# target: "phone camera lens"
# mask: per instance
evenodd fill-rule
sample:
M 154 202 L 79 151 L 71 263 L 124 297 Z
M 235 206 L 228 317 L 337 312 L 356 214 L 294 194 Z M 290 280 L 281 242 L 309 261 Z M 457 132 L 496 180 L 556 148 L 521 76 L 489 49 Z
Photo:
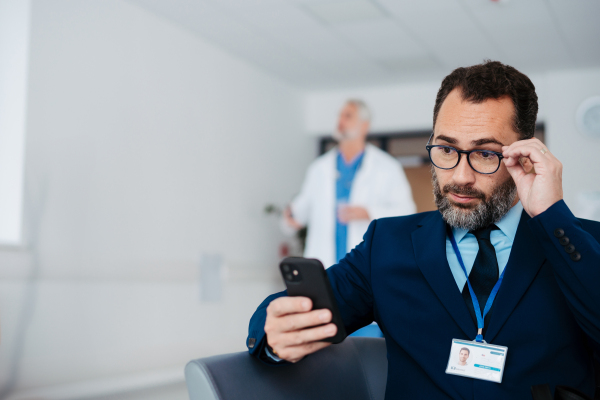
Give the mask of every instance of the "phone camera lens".
M 294 279 L 292 275 L 288 273 L 285 276 L 286 280 L 291 281 Z
M 283 271 L 287 273 L 288 271 L 289 273 L 290 269 L 289 265 L 285 264 L 282 267 Z

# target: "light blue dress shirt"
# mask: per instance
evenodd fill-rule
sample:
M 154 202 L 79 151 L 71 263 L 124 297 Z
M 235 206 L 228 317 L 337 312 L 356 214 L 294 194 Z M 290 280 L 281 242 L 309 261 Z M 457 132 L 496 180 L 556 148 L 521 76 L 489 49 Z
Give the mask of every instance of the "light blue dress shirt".
M 511 250 L 522 213 L 523 207 L 520 201 L 508 211 L 509 212 L 495 225 L 500 229 L 490 232 L 490 242 L 495 247 L 499 270 L 499 276 L 503 272 L 508 262 Z M 465 229 L 453 228 L 452 231 L 456 241 L 468 274 L 470 273 L 476 258 L 479 248 L 477 241 L 474 235 Z M 448 262 L 455 281 L 460 291 L 462 291 L 466 282 L 466 277 L 459 263 L 450 240 L 447 236 L 446 241 L 446 253 Z

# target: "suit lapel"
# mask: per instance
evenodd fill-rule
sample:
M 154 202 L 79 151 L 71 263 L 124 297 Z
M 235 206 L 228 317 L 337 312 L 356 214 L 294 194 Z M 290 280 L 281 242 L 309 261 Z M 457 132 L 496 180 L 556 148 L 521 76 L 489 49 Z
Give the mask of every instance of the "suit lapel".
M 445 224 L 440 213 L 436 212 L 423 221 L 422 225 L 412 233 L 413 247 L 417 264 L 425 278 L 443 305 L 468 338 L 474 338 L 476 330 L 466 305 L 452 275 L 446 256 L 446 235 Z
M 486 341 L 491 343 L 515 308 L 535 278 L 545 259 L 544 253 L 538 251 L 538 245 L 534 237 L 527 224 L 530 218 L 527 213 L 523 211 L 505 271 L 503 281 L 494 303 L 490 319 L 490 324 L 485 336 Z

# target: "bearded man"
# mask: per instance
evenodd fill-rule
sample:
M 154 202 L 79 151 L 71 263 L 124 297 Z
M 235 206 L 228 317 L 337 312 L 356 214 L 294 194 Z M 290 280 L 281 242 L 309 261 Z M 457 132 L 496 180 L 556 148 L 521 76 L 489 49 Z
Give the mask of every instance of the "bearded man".
M 538 107 L 535 88 L 529 78 L 510 66 L 488 61 L 479 65 L 456 69 L 444 79 L 437 96 L 433 116 L 433 132 L 426 146 L 433 166 L 434 196 L 439 211 L 373 220 L 360 244 L 327 271 L 348 334 L 376 320 L 385 334 L 388 357 L 387 399 L 531 399 L 530 386 L 540 384 L 571 386 L 592 397 L 594 390 L 594 357 L 600 350 L 600 223 L 575 218 L 563 200 L 561 162 L 533 135 Z M 267 297 L 251 319 L 247 345 L 251 354 L 270 364 L 294 362 L 331 344 L 319 340 L 336 335 L 329 310 L 313 310 L 309 298 L 289 297 L 283 292 Z M 470 372 L 458 376 L 446 371 L 452 346 L 475 346 L 479 354 Z M 484 366 L 489 371 L 502 371 L 501 383 L 486 380 L 480 369 L 484 352 L 489 348 L 502 365 Z

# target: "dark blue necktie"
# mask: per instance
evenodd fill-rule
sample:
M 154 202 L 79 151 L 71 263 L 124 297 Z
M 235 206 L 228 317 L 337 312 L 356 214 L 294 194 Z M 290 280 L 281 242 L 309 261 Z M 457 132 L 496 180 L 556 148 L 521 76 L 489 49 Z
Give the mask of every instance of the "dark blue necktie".
M 469 280 L 478 300 L 482 314 L 489 296 L 499 277 L 499 269 L 495 249 L 490 240 L 490 232 L 499 228 L 493 224 L 492 225 L 470 232 L 476 237 L 479 248 L 474 264 L 469 275 Z M 467 283 L 465 282 L 462 293 L 463 298 L 465 301 L 475 324 L 477 324 L 473 304 Z M 484 322 L 486 328 L 489 324 L 489 318 L 492 312 L 488 312 Z

